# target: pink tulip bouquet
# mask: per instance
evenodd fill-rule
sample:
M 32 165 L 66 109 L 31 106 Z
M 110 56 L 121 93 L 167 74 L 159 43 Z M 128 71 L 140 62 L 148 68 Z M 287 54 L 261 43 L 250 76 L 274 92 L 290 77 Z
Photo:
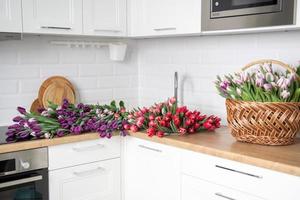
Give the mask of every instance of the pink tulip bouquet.
M 245 101 L 268 102 L 300 102 L 300 82 L 297 78 L 297 74 L 300 75 L 300 67 L 298 67 L 296 71 L 292 73 L 287 71 L 288 72 L 282 72 L 274 70 L 272 66 L 268 64 L 265 64 L 254 70 L 255 71 L 237 73 L 233 75 L 228 75 L 222 78 L 218 75 L 215 85 L 221 96 L 228 99 L 240 100 Z

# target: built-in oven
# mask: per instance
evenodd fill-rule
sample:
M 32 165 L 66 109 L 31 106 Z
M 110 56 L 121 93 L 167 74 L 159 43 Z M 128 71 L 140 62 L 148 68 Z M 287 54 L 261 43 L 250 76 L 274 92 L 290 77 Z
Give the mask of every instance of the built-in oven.
M 12 153 L 0 154 L 0 200 L 48 200 L 48 157 L 47 148 L 40 148 L 31 150 L 15 152 Z
M 295 7 L 296 1 L 294 0 L 202 0 L 202 31 L 227 30 L 234 29 L 251 28 L 268 26 L 289 25 L 295 24 L 296 6 Z

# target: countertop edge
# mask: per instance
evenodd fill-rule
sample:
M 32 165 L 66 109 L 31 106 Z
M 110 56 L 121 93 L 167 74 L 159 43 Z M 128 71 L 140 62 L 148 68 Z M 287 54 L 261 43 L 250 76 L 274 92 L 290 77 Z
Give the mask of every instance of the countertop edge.
M 193 144 L 182 140 L 176 140 L 171 137 L 157 138 L 159 137 L 148 137 L 146 133 L 140 132 L 135 133 L 129 133 L 129 136 L 141 139 L 166 145 L 191 151 L 205 154 L 221 158 L 230 160 L 263 168 L 287 174 L 296 176 L 300 176 L 300 167 L 283 163 L 273 161 L 259 158 L 247 155 L 240 153 L 230 152 L 218 149 L 197 144 Z M 98 133 L 87 133 L 79 135 L 72 135 L 58 138 L 48 139 L 34 140 L 16 143 L 12 143 L 8 144 L 0 145 L 0 153 L 7 153 L 11 152 L 52 146 L 71 143 L 75 142 L 79 142 L 91 140 L 98 139 L 100 138 Z M 116 133 L 113 135 L 116 136 L 120 134 Z

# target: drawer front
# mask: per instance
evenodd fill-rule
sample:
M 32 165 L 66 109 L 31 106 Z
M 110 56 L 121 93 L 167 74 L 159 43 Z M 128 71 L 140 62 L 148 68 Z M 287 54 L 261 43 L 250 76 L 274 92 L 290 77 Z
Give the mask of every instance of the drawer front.
M 182 173 L 200 178 L 201 179 L 209 181 L 237 189 L 241 191 L 252 193 L 270 200 L 285 199 L 292 200 L 297 199 L 300 188 L 300 178 L 298 177 L 285 174 L 237 162 L 193 152 L 187 151 L 183 151 L 182 158 Z
M 184 175 L 182 175 L 182 195 L 181 199 L 184 200 L 197 200 L 201 199 L 210 200 L 262 200 L 262 199 L 253 195 L 248 194 L 238 191 L 222 186 L 211 183 L 203 180 L 188 176 Z
M 53 146 L 49 147 L 48 151 L 49 155 L 49 170 L 53 170 L 82 164 L 94 162 L 108 159 L 120 157 L 120 137 L 116 136 L 109 139 L 100 139 L 88 141 L 73 143 L 61 145 Z
M 50 200 L 94 200 L 98 199 L 105 200 L 120 200 L 120 158 L 110 160 L 97 162 L 90 164 L 86 164 L 78 166 L 52 171 L 49 172 L 49 194 Z

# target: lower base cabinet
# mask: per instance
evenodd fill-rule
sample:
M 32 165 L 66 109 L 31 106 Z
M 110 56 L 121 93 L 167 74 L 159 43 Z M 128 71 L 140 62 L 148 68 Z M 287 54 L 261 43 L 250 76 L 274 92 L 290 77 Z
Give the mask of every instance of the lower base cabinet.
M 201 199 L 206 200 L 263 200 L 261 198 L 235 190 L 206 181 L 186 175 L 182 175 L 182 186 L 181 200 L 197 200 Z
M 180 200 L 180 170 L 178 149 L 168 146 L 131 137 L 126 137 L 125 140 L 125 181 L 124 185 L 125 191 L 125 200 Z
M 49 172 L 49 194 L 50 200 L 120 200 L 121 196 L 120 179 L 120 158 L 102 161 L 65 168 L 52 171 Z

